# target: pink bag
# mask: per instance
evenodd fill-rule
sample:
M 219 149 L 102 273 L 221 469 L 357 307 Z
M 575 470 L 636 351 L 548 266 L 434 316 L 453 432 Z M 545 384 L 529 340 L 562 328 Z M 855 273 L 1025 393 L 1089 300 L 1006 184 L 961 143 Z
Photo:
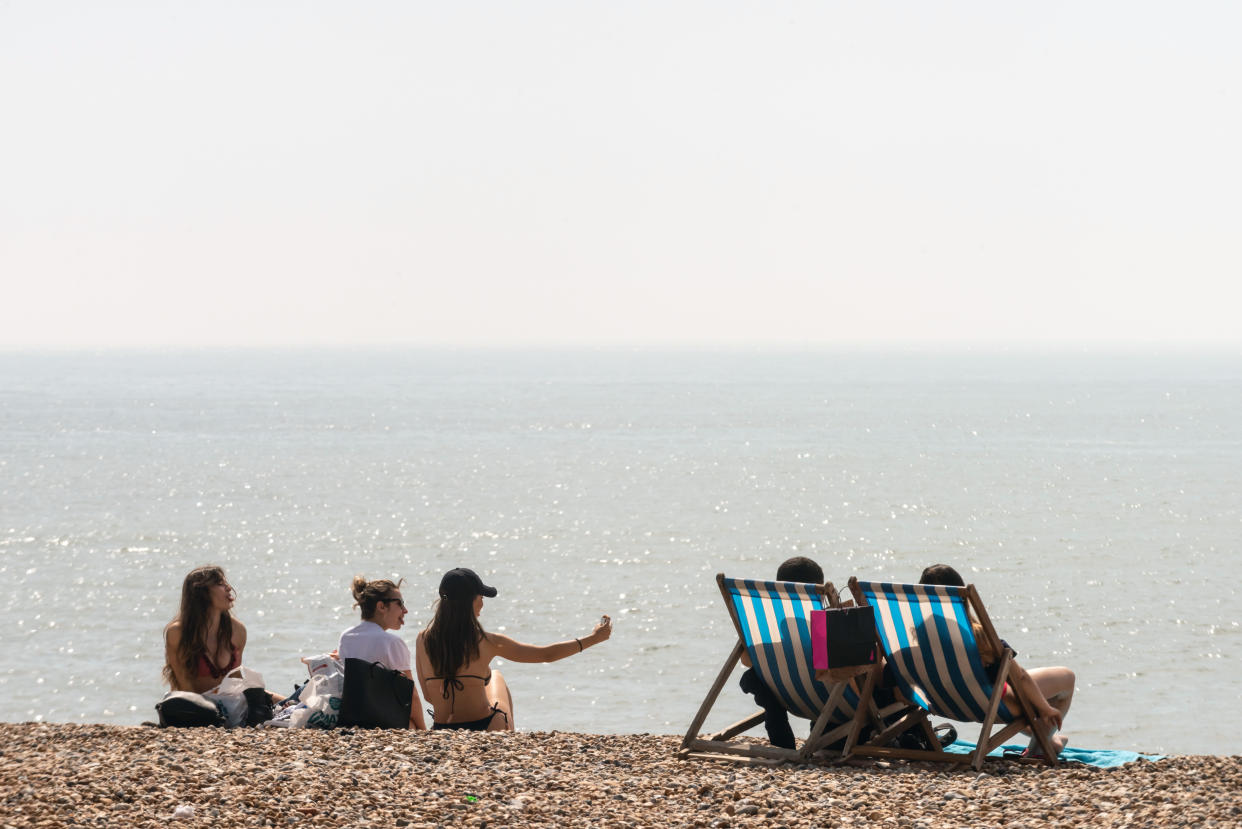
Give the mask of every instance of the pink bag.
M 812 610 L 810 614 L 810 627 L 813 662 L 813 668 L 818 671 L 828 669 L 827 639 L 827 612 L 823 610 Z

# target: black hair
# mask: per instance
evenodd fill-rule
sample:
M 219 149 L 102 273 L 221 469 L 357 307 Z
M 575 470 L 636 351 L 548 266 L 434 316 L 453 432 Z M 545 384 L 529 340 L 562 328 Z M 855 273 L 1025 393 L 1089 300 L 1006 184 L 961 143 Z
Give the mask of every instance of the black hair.
M 965 583 L 961 575 L 951 565 L 937 564 L 928 567 L 921 573 L 919 584 L 934 585 L 955 586 L 964 587 Z
M 814 561 L 804 556 L 796 556 L 784 561 L 778 569 L 776 577 L 777 581 L 785 581 L 816 584 L 823 584 L 824 578 L 822 568 Z

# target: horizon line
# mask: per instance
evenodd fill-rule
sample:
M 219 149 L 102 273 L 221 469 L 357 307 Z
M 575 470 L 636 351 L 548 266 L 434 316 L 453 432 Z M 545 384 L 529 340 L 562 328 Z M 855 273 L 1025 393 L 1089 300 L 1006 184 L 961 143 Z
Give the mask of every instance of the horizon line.
M 613 353 L 847 353 L 904 354 L 913 352 L 947 354 L 1158 354 L 1242 354 L 1242 341 L 1060 341 L 1056 342 L 1006 341 L 954 342 L 918 340 L 895 341 L 827 342 L 796 342 L 778 341 L 756 342 L 682 342 L 676 341 L 633 343 L 623 342 L 488 342 L 252 343 L 33 344 L 0 343 L 0 354 L 9 356 L 25 354 L 73 354 L 96 353 L 123 354 L 208 352 L 296 352 L 329 351 L 384 352 L 411 351 Z

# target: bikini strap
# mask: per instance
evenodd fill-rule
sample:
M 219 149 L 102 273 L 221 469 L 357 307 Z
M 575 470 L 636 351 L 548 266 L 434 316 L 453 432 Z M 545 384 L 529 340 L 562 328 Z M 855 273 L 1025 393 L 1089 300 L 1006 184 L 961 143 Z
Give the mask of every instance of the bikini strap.
M 448 699 L 453 698 L 455 701 L 455 695 L 457 691 L 464 690 L 464 683 L 457 677 L 445 677 L 441 678 L 443 683 L 443 698 Z
M 484 686 L 488 685 L 493 673 L 489 671 L 488 677 L 466 674 L 457 676 L 445 677 L 434 676 L 426 678 L 426 682 L 441 680 L 444 685 L 443 697 L 446 699 L 450 698 L 450 685 L 452 688 L 452 697 L 458 691 L 464 690 L 464 684 L 461 678 L 476 678 L 481 680 Z

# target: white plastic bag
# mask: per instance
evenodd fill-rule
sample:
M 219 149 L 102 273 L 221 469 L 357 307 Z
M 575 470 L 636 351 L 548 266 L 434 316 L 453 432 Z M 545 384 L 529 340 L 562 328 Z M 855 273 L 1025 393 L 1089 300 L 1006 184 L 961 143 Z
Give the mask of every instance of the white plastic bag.
M 272 719 L 263 724 L 266 727 L 277 727 L 286 728 L 293 727 L 293 715 L 299 710 L 306 708 L 302 702 L 297 702 L 281 708 L 275 712 Z
M 343 688 L 343 672 L 336 670 L 316 672 L 309 681 L 309 686 L 302 691 L 299 705 L 291 712 L 289 726 L 295 728 L 313 728 L 330 729 L 336 726 L 339 715 L 340 699 Z
M 321 655 L 306 657 L 302 657 L 301 660 L 307 667 L 309 675 L 313 677 L 318 673 L 329 673 L 333 671 L 343 671 L 342 663 L 337 657 L 330 653 L 321 654 Z
M 226 727 L 230 728 L 243 725 L 247 719 L 248 707 L 244 694 L 245 689 L 256 687 L 265 687 L 262 676 L 256 671 L 243 667 L 239 667 L 225 678 L 216 689 L 202 695 L 208 699 L 216 703 L 222 710 L 226 719 Z

